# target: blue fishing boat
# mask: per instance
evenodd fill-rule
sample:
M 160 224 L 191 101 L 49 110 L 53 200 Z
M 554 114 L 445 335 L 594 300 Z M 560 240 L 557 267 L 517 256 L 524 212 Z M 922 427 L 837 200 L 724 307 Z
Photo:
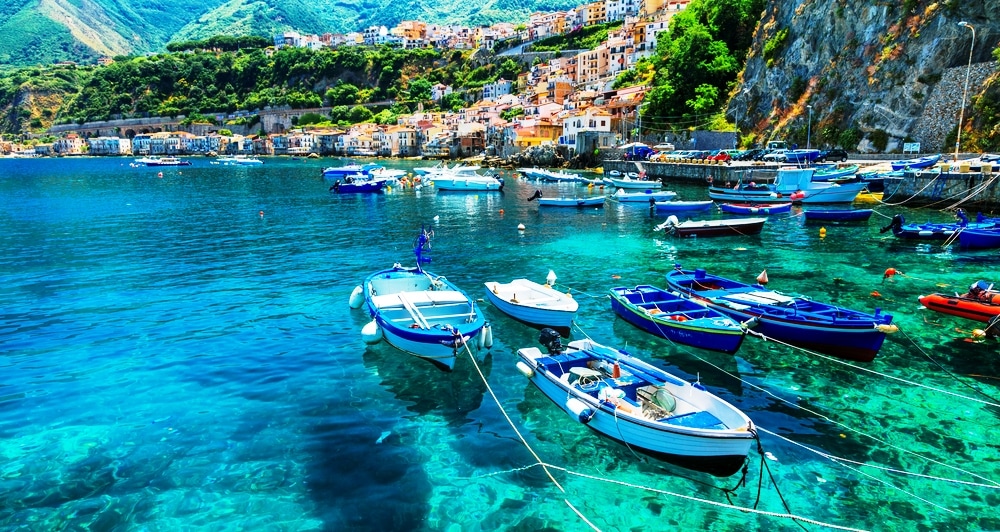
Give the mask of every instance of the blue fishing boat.
M 897 160 L 890 163 L 892 170 L 916 170 L 930 167 L 938 163 L 942 156 L 940 154 L 921 157 L 903 160 Z
M 956 212 L 957 222 L 941 223 L 907 224 L 903 215 L 899 214 L 894 215 L 889 225 L 881 228 L 880 233 L 891 231 L 895 237 L 905 239 L 934 240 L 945 240 L 953 237 L 956 232 L 970 230 L 987 229 L 997 227 L 997 220 L 983 217 L 981 213 L 977 217 L 977 222 L 971 223 L 963 210 L 959 208 Z
M 770 290 L 759 284 L 748 284 L 707 273 L 704 269 L 684 270 L 678 265 L 666 277 L 669 288 L 706 305 L 741 322 L 757 321 L 753 330 L 768 338 L 777 340 L 799 347 L 853 361 L 871 362 L 882 346 L 887 333 L 896 331 L 891 315 L 882 313 L 878 307 L 873 314 L 815 301 L 805 297 L 789 295 Z
M 692 384 L 621 350 L 601 345 L 589 340 L 576 340 L 563 347 L 558 332 L 543 328 L 539 340 L 547 351 L 534 347 L 519 348 L 517 367 L 540 391 L 573 419 L 599 434 L 626 445 L 631 450 L 684 467 L 722 477 L 733 475 L 742 468 L 755 436 L 754 425 L 748 416 L 734 406 L 708 391 L 699 383 Z
M 831 164 L 829 165 L 817 166 L 812 178 L 813 181 L 843 181 L 854 177 L 861 166 L 854 164 L 839 168 L 835 165 Z
M 722 212 L 733 214 L 754 215 L 766 215 L 790 213 L 792 205 L 791 201 L 784 203 L 722 203 L 718 205 Z
M 816 149 L 795 149 L 791 150 L 787 150 L 783 155 L 784 161 L 788 163 L 803 164 L 811 163 L 819 157 L 820 150 Z
M 379 192 L 383 190 L 386 184 L 386 179 L 377 179 L 359 174 L 352 176 L 346 176 L 343 180 L 335 179 L 329 190 L 340 194 L 351 193 L 368 193 Z
M 1000 248 L 1000 227 L 995 226 L 991 228 L 975 229 L 967 228 L 960 231 L 958 236 L 961 247 L 971 249 L 989 249 Z
M 364 305 L 373 319 L 362 328 L 362 339 L 372 345 L 383 339 L 400 350 L 428 360 L 447 371 L 451 371 L 458 357 L 467 352 L 474 353 L 492 345 L 492 331 L 474 300 L 447 279 L 422 269 L 421 265 L 430 259 L 422 254 L 433 236 L 432 232 L 422 230 L 415 243 L 416 267 L 404 267 L 397 263 L 391 268 L 379 271 L 367 277 L 362 285 L 355 288 L 348 301 L 353 309 Z
M 742 343 L 745 332 L 741 325 L 727 316 L 689 299 L 681 297 L 669 291 L 648 285 L 640 285 L 633 288 L 617 287 L 610 290 L 612 310 L 624 320 L 649 333 L 685 345 L 732 354 L 737 351 Z
M 873 209 L 810 209 L 803 211 L 803 215 L 806 222 L 854 222 L 867 221 L 873 213 Z
M 691 211 L 693 212 L 709 210 L 714 204 L 712 200 L 696 201 L 657 201 L 654 203 L 656 212 L 680 212 Z

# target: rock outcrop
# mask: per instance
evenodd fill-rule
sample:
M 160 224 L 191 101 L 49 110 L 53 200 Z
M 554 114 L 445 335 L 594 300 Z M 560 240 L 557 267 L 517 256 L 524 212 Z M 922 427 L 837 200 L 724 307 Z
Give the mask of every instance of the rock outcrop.
M 802 144 L 809 135 L 812 146 L 839 145 L 852 138 L 857 144 L 843 147 L 865 151 L 896 151 L 903 142 L 920 142 L 922 151 L 947 151 L 946 136 L 955 134 L 966 76 L 970 77 L 965 112 L 965 128 L 970 128 L 975 118 L 970 111 L 975 96 L 984 92 L 990 76 L 998 68 L 991 55 L 1000 37 L 1000 0 L 973 2 L 851 2 L 846 0 L 793 2 L 774 0 L 769 3 L 756 30 L 754 43 L 727 112 L 730 116 L 751 117 L 740 125 L 744 135 L 753 132 L 758 139 L 789 138 Z

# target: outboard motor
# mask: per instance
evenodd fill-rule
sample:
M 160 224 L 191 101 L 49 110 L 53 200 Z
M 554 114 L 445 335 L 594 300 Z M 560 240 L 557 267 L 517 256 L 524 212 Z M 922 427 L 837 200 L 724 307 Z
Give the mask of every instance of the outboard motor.
M 890 224 L 880 229 L 880 233 L 884 233 L 892 229 L 895 232 L 900 230 L 905 222 L 903 215 L 899 214 L 895 214 L 891 220 Z
M 969 223 L 969 220 L 963 209 L 958 209 L 956 212 L 956 217 L 958 221 L 959 226 L 963 227 L 967 227 Z
M 526 200 L 528 201 L 532 201 L 534 200 L 542 197 L 542 193 L 541 190 L 536 189 L 535 193 Z
M 980 299 L 987 295 L 988 292 L 992 289 L 993 285 L 984 281 L 980 280 L 971 285 L 968 293 L 969 297 L 976 299 Z
M 539 341 L 547 350 L 548 354 L 552 355 L 561 353 L 563 351 L 563 347 L 561 343 L 561 337 L 559 333 L 553 329 L 549 328 L 543 328 L 540 332 Z

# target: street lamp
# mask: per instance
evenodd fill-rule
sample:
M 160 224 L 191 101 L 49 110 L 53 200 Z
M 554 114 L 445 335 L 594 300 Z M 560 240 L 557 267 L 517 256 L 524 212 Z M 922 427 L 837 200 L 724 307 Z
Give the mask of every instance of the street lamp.
M 975 42 L 975 30 L 973 26 L 965 21 L 961 21 L 957 25 L 966 27 L 972 30 L 972 41 L 970 45 L 969 59 L 961 107 L 956 138 L 954 159 L 957 163 L 960 144 L 961 131 L 964 118 L 964 110 L 968 88 L 969 76 L 971 69 L 971 63 L 973 55 L 973 50 Z
M 808 113 L 807 132 L 807 145 L 806 150 L 810 149 L 811 133 L 811 122 L 812 106 L 807 104 Z

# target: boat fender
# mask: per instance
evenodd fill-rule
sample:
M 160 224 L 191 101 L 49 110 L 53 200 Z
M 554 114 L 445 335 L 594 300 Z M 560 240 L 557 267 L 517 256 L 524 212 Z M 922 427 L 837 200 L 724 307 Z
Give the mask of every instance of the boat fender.
M 570 397 L 566 402 L 566 408 L 579 423 L 587 424 L 592 420 L 596 412 L 583 402 L 578 399 Z
M 492 347 L 493 343 L 493 337 L 492 328 L 491 324 L 487 323 L 484 327 L 484 346 L 488 349 Z
M 484 327 L 477 336 L 477 345 L 478 349 L 483 349 L 485 345 L 485 327 Z
M 363 293 L 363 289 L 360 285 L 355 287 L 349 299 L 349 304 L 350 308 L 355 309 L 360 308 L 364 301 Z
M 362 329 L 362 338 L 365 343 L 370 345 L 378 343 L 382 337 L 382 332 L 376 320 L 373 320 L 366 324 Z
M 878 331 L 883 333 L 890 334 L 898 332 L 898 326 L 894 324 L 876 324 L 875 327 Z
M 518 361 L 516 365 L 517 370 L 523 375 L 528 378 L 534 377 L 534 370 L 527 364 L 522 361 Z

